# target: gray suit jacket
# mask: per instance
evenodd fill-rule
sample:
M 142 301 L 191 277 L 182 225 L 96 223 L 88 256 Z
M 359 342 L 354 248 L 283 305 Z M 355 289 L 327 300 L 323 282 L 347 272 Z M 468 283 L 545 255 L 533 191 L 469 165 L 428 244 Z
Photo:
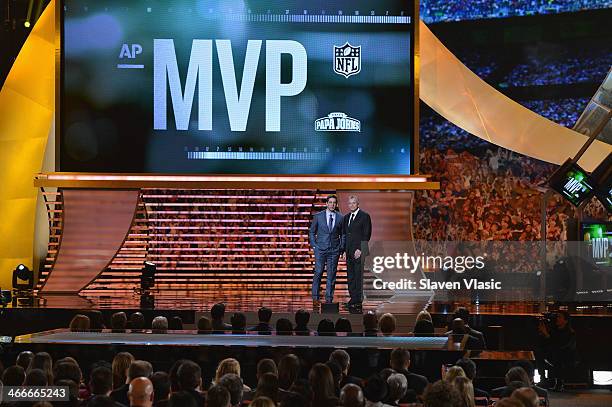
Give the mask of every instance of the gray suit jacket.
M 328 225 L 328 220 L 326 217 L 326 210 L 316 213 L 311 224 L 309 232 L 309 237 L 310 245 L 315 249 L 325 250 L 328 249 L 343 251 L 344 244 L 342 232 L 343 215 L 338 211 L 335 212 L 335 222 L 332 230 L 330 232 Z

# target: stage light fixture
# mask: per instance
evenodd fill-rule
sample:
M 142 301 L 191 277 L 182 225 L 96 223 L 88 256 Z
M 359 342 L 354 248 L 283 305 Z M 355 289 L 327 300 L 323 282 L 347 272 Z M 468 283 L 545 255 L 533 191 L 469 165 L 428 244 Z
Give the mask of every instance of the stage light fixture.
M 17 290 L 28 290 L 33 288 L 34 282 L 34 274 L 28 267 L 23 264 L 19 264 L 13 272 L 13 278 L 12 280 L 13 288 Z
M 27 21 L 27 19 L 24 23 L 24 27 L 29 28 L 31 25 L 30 21 Z

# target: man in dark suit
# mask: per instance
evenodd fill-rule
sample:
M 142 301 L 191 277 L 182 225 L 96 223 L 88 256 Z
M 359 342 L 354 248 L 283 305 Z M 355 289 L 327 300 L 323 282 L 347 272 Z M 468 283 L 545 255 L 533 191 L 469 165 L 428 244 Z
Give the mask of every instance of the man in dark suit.
M 348 287 L 350 298 L 348 305 L 349 311 L 353 313 L 362 313 L 363 291 L 363 268 L 365 257 L 369 254 L 368 243 L 371 237 L 372 229 L 371 219 L 368 213 L 359 208 L 359 201 L 356 196 L 351 195 L 348 200 L 348 206 L 351 213 L 344 215 L 343 226 L 344 250 L 346 254 L 347 272 Z
M 390 367 L 398 373 L 402 374 L 407 378 L 408 390 L 404 397 L 400 399 L 400 403 L 416 403 L 418 399 L 422 396 L 428 384 L 428 381 L 426 377 L 413 373 L 408 370 L 410 366 L 411 359 L 409 350 L 404 348 L 396 348 L 391 352 L 390 359 Z
M 315 255 L 315 267 L 312 286 L 312 290 L 313 308 L 317 309 L 320 305 L 320 298 L 319 291 L 324 268 L 327 268 L 327 279 L 325 297 L 326 303 L 332 303 L 335 285 L 336 274 L 338 262 L 342 249 L 342 228 L 343 216 L 337 209 L 337 195 L 329 195 L 326 200 L 326 209 L 320 212 L 315 215 L 311 224 L 309 232 L 309 240 Z

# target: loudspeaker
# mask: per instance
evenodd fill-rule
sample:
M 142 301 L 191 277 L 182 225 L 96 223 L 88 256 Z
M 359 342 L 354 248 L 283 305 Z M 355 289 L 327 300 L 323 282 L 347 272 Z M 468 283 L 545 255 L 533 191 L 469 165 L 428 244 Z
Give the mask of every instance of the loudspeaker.
M 321 306 L 321 313 L 339 313 L 339 303 L 322 303 Z

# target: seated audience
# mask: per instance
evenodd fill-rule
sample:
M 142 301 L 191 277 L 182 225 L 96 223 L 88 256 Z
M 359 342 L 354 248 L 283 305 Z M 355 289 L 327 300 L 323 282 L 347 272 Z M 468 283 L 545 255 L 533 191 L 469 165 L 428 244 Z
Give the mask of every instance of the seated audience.
M 201 392 L 202 382 L 201 368 L 198 364 L 190 360 L 186 360 L 179 366 L 177 373 L 178 382 L 180 390 L 191 394 L 198 406 L 203 405 L 205 400 L 204 394 Z
M 334 384 L 334 393 L 337 398 L 340 392 L 342 377 L 342 370 L 339 364 L 332 360 L 328 360 L 325 364 L 331 371 Z
M 312 404 L 313 406 L 326 407 L 337 406 L 338 400 L 335 395 L 335 388 L 331 371 L 325 364 L 320 363 L 316 363 L 311 369 L 308 377 L 310 386 L 313 390 L 313 399 Z
M 330 355 L 329 360 L 333 360 L 339 365 L 342 370 L 342 378 L 340 382 L 340 386 L 341 388 L 350 383 L 355 384 L 361 386 L 362 379 L 353 376 L 349 376 L 350 364 L 350 356 L 345 350 L 341 349 L 335 349 Z
M 113 391 L 110 396 L 113 400 L 117 402 L 125 405 L 129 405 L 128 393 L 129 389 L 129 385 L 134 379 L 138 378 L 143 377 L 148 379 L 153 372 L 152 365 L 147 361 L 139 360 L 135 360 L 130 364 L 128 369 L 127 376 L 125 384 L 118 388 Z
M 467 358 L 463 358 L 456 361 L 455 365 L 462 368 L 467 378 L 473 382 L 476 376 L 476 365 L 471 359 Z M 476 405 L 488 405 L 489 395 L 486 391 L 479 389 L 474 387 L 474 393 L 475 401 Z
M 242 380 L 239 375 L 232 373 L 227 373 L 221 377 L 217 380 L 217 384 L 227 389 L 230 395 L 231 405 L 233 407 L 238 407 L 242 404 L 244 391 L 244 386 Z
M 363 335 L 366 336 L 378 336 L 378 319 L 375 312 L 369 311 L 363 315 L 363 330 L 364 328 Z
M 317 328 L 317 334 L 320 336 L 335 336 L 335 329 L 334 324 L 329 318 L 325 318 L 320 321 Z
M 512 393 L 511 398 L 521 402 L 524 407 L 538 407 L 540 403 L 540 400 L 536 392 L 531 388 L 524 387 L 516 390 Z
M 297 379 L 300 372 L 300 363 L 299 359 L 296 355 L 292 354 L 287 354 L 282 357 L 279 363 L 278 368 L 279 384 L 279 388 L 285 391 L 289 391 L 289 390 Z
M 81 314 L 76 314 L 72 319 L 69 325 L 69 330 L 72 332 L 82 332 L 87 331 L 90 329 L 90 325 L 91 323 L 89 317 L 86 316 Z
M 204 316 L 203 316 L 198 319 L 197 325 L 198 333 L 199 334 L 210 334 L 213 332 L 212 329 L 212 325 L 210 319 Z
M 37 352 L 33 357 L 26 371 L 26 374 L 33 369 L 39 369 L 43 371 L 46 377 L 46 382 L 50 385 L 54 383 L 52 367 L 53 364 L 51 356 L 46 352 Z
M 461 403 L 462 407 L 475 407 L 475 401 L 474 394 L 473 385 L 470 379 L 464 376 L 457 376 L 450 382 L 458 391 L 461 397 Z
M 365 407 L 388 407 L 389 405 L 382 402 L 388 397 L 388 386 L 386 380 L 379 375 L 374 375 L 366 380 L 366 384 L 363 393 L 366 400 Z
M 379 321 L 379 329 L 383 336 L 391 336 L 394 332 L 396 328 L 396 319 L 391 313 L 386 313 L 382 315 Z
M 421 337 L 425 337 L 434 336 L 435 332 L 434 326 L 431 321 L 424 319 L 417 321 L 413 330 L 414 336 Z
M 187 361 L 187 359 L 180 359 L 176 361 L 175 361 L 171 367 L 168 373 L 171 387 L 171 392 L 176 392 L 180 391 L 180 387 L 178 377 L 178 370 L 183 363 Z
M 30 363 L 34 356 L 34 353 L 30 351 L 22 351 L 17 356 L 15 365 L 22 367 L 25 372 L 28 368 Z
M 514 367 L 515 366 L 521 367 L 527 374 L 532 389 L 536 392 L 538 396 L 546 400 L 546 404 L 548 404 L 548 391 L 534 384 L 534 380 L 535 368 L 533 364 L 528 360 L 518 360 L 513 363 Z
M 276 402 L 278 402 L 280 398 L 278 377 L 273 373 L 269 372 L 261 375 L 258 379 L 256 390 L 255 390 L 253 399 L 256 399 L 260 397 L 266 397 Z
M 464 321 L 460 318 L 455 318 L 452 322 L 452 330 L 446 333 L 448 334 L 456 344 L 458 341 L 464 345 L 464 349 L 468 350 L 472 350 L 476 349 L 479 350 L 484 349 L 484 345 L 482 341 L 478 338 L 469 334 L 470 330 L 466 326 Z
M 128 391 L 129 405 L 131 407 L 152 407 L 153 405 L 154 390 L 151 382 L 148 378 L 144 377 L 138 377 L 130 382 Z
M 456 377 L 466 377 L 466 375 L 462 368 L 458 366 L 451 366 L 444 374 L 442 379 L 450 383 L 452 383 Z
M 509 369 L 505 376 L 505 380 L 506 386 L 495 388 L 491 391 L 491 396 L 499 398 L 510 397 L 514 390 L 523 387 L 530 387 L 531 385 L 528 375 L 522 367 L 515 366 Z
M 137 333 L 139 332 L 143 332 L 145 328 L 145 320 L 143 314 L 140 312 L 135 312 L 130 315 L 130 319 L 129 320 L 128 325 L 132 333 L 133 332 Z
M 172 330 L 183 330 L 183 322 L 180 316 L 173 316 L 169 321 L 169 329 Z
M 402 400 L 399 401 L 402 403 L 412 403 L 416 402 L 418 397 L 421 397 L 429 381 L 423 376 L 413 373 L 408 370 L 410 366 L 410 353 L 408 349 L 400 348 L 396 348 L 391 352 L 390 361 L 390 365 L 396 372 L 404 375 L 407 380 L 407 390 L 406 394 Z
M 74 362 L 69 361 L 65 360 L 58 360 L 53 368 L 53 373 L 54 383 L 60 380 L 71 380 L 77 384 L 77 385 L 81 383 L 82 379 L 82 374 L 81 370 L 78 365 Z
M 154 407 L 166 407 L 168 403 L 171 388 L 171 384 L 169 376 L 166 372 L 158 371 L 153 374 L 150 379 L 153 385 L 154 391 Z
M 306 336 L 310 335 L 310 328 L 309 330 L 308 325 L 310 318 L 310 313 L 303 309 L 301 309 L 296 312 L 295 317 L 295 321 L 296 325 L 294 329 L 295 335 Z
M 416 318 L 416 322 L 422 321 L 423 320 L 431 322 L 433 322 L 431 315 L 428 311 L 424 310 L 422 311 L 420 311 Z
M 126 332 L 127 322 L 127 316 L 125 312 L 117 312 L 112 314 L 111 319 L 111 331 L 115 333 L 122 333 Z
M 162 316 L 156 316 L 152 321 L 151 325 L 151 329 L 152 333 L 157 334 L 166 334 L 168 330 L 168 321 L 166 317 Z
M 112 372 L 108 367 L 100 366 L 93 369 L 90 374 L 89 383 L 89 387 L 90 393 L 89 398 L 82 404 L 86 404 L 90 401 L 95 397 L 100 395 L 105 396 L 109 396 L 112 391 Z
M 270 322 L 272 315 L 272 310 L 266 307 L 261 307 L 258 311 L 258 324 L 248 329 L 250 331 L 258 332 L 261 335 L 270 335 L 272 330 Z
M 127 375 L 128 369 L 131 364 L 134 360 L 134 357 L 130 353 L 126 352 L 119 352 L 113 359 L 112 363 L 113 385 L 113 389 L 117 389 L 125 384 L 127 379 Z
M 7 368 L 3 373 L 2 377 L 2 381 L 5 386 L 21 386 L 24 381 L 26 376 L 25 371 L 22 367 L 18 365 L 14 365 Z
M 408 385 L 406 377 L 402 374 L 398 373 L 392 373 L 387 379 L 387 383 L 389 391 L 388 395 L 385 402 L 389 405 L 394 406 L 399 406 L 400 401 L 404 398 L 408 390 Z
M 462 407 L 461 396 L 456 388 L 451 384 L 442 380 L 434 383 L 428 387 L 423 396 L 423 403 L 424 407 Z
M 231 320 L 231 324 L 230 328 L 232 332 L 232 334 L 246 334 L 246 318 L 245 314 L 238 312 L 237 312 L 232 315 Z M 213 328 L 214 330 L 214 326 L 213 324 Z
M 352 327 L 351 322 L 347 318 L 341 317 L 339 318 L 338 318 L 335 324 L 335 329 L 336 333 L 352 333 Z
M 225 304 L 221 303 L 217 303 L 212 306 L 210 311 L 211 315 L 213 334 L 222 334 L 226 331 L 232 330 L 232 326 L 224 322 L 224 317 L 226 309 Z
M 183 391 L 179 391 L 177 392 L 173 392 L 170 397 L 168 403 L 168 407 L 202 407 L 202 405 L 198 405 L 194 398 L 190 393 Z
M 256 379 L 258 383 L 264 374 L 270 373 L 278 377 L 278 372 L 277 367 L 274 360 L 265 358 L 260 360 L 257 365 L 256 374 Z M 255 398 L 255 394 L 257 390 L 257 388 L 250 391 L 244 393 L 243 398 L 246 400 L 251 400 Z M 274 399 L 276 400 L 276 396 Z
M 293 335 L 293 326 L 290 320 L 286 318 L 280 318 L 276 321 L 275 332 L 276 330 L 276 335 L 284 335 L 289 336 Z
M 220 385 L 214 385 L 208 390 L 207 395 L 207 407 L 231 407 L 231 400 L 229 391 L 224 387 Z
M 480 341 L 482 348 L 480 349 L 486 349 L 486 343 L 485 338 L 482 332 L 476 330 L 469 326 L 469 321 L 470 313 L 468 309 L 464 307 L 460 307 L 454 313 L 455 317 L 459 318 L 463 320 L 465 325 L 465 329 L 468 334 L 476 338 Z
M 27 373 L 23 385 L 26 386 L 40 386 L 44 387 L 51 384 L 48 381 L 48 377 L 43 370 L 35 368 L 36 369 L 30 369 Z
M 365 404 L 365 399 L 361 387 L 355 384 L 348 383 L 341 389 L 340 396 L 340 404 L 344 407 L 363 407 Z

